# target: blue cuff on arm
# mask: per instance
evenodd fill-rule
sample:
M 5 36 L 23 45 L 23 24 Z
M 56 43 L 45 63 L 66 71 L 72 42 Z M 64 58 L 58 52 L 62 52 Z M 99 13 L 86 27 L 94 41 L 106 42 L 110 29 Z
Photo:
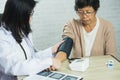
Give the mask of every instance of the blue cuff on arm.
M 67 59 L 69 57 L 73 44 L 73 40 L 69 37 L 65 37 L 63 40 L 65 41 L 59 46 L 58 51 L 58 52 L 62 51 L 66 53 L 67 55 Z

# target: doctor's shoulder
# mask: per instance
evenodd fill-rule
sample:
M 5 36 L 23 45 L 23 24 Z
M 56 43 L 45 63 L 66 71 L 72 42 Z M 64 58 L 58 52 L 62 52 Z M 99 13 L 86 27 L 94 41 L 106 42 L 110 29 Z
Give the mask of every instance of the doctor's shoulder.
M 9 41 L 13 38 L 10 37 L 12 37 L 11 33 L 12 32 L 8 31 L 2 27 L 0 27 L 0 40 Z

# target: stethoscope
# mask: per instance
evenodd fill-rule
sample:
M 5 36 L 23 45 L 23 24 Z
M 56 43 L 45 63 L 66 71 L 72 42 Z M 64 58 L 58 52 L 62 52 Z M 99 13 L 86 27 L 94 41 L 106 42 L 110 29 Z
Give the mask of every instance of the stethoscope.
M 28 42 L 29 42 L 28 46 L 32 49 L 33 49 L 34 52 L 38 52 L 37 51 L 32 45 L 32 42 L 30 41 L 28 37 L 25 37 L 26 44 Z M 28 59 L 27 56 L 26 52 L 24 48 L 21 44 L 22 43 L 18 43 L 22 50 L 23 50 L 25 57 L 26 61 Z M 3 31 L 5 31 L 4 26 L 5 28 L 5 24 L 3 23 L 0 24 L 4 27 L 2 27 Z
M 29 38 L 26 37 L 24 38 L 27 44 L 28 41 L 29 43 L 28 47 L 29 45 L 31 48 L 31 50 L 32 48 L 34 52 L 38 52 L 37 51 L 32 45 L 32 43 L 29 39 Z M 27 60 L 27 56 L 26 52 L 24 48 L 21 44 L 22 43 L 18 43 L 23 51 L 25 56 L 26 61 Z
M 27 55 L 25 50 L 21 44 L 22 43 L 18 43 L 23 51 L 25 56 L 26 61 L 27 59 Z

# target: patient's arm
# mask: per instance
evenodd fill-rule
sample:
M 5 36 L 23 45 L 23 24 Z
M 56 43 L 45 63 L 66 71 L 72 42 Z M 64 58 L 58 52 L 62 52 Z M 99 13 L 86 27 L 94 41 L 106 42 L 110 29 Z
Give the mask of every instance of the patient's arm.
M 58 51 L 56 55 L 56 59 L 57 58 L 61 61 L 62 61 L 66 60 L 69 56 L 70 55 L 73 44 L 73 40 L 69 37 L 65 37 L 63 40 L 65 41 L 59 46 Z
M 73 40 L 71 38 L 67 37 L 63 39 L 64 41 L 59 47 L 57 51 L 57 53 L 55 57 L 56 58 L 62 62 L 66 60 L 69 56 L 73 45 Z M 52 69 L 52 71 L 57 69 L 55 67 L 51 65 L 50 68 L 46 69 L 47 71 L 51 71 Z

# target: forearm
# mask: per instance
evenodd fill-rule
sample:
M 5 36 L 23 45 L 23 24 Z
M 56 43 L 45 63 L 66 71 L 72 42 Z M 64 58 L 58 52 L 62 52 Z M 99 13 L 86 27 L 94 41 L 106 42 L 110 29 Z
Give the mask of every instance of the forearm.
M 62 62 L 66 60 L 67 58 L 67 54 L 65 52 L 61 51 L 60 51 L 56 54 L 56 58 L 60 60 Z

